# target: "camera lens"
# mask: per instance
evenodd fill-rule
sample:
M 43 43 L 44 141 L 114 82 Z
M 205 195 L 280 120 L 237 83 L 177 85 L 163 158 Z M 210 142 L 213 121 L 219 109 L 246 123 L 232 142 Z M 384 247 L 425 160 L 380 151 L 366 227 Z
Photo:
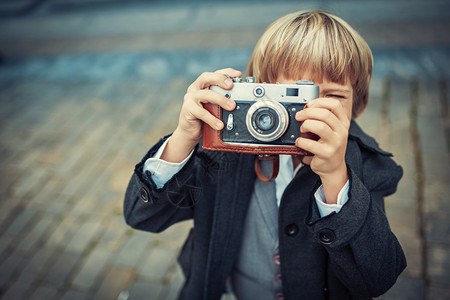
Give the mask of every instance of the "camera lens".
M 269 112 L 260 112 L 256 118 L 256 124 L 258 128 L 264 131 L 270 130 L 273 127 L 274 123 L 274 119 L 273 115 Z
M 288 126 L 289 121 L 289 117 L 287 112 L 283 105 L 276 101 L 268 100 L 262 100 L 262 99 L 255 102 L 249 109 L 246 116 L 246 123 L 249 133 L 258 140 L 265 142 L 271 142 L 281 137 L 285 132 Z

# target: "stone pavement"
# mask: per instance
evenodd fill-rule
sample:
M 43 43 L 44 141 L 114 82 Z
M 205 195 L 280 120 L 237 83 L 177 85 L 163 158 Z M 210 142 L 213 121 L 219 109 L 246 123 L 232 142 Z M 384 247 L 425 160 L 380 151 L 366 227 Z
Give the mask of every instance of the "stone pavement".
M 179 223 L 159 235 L 129 229 L 123 221 L 122 208 L 123 195 L 134 165 L 154 142 L 176 126 L 178 112 L 186 86 L 201 72 L 229 66 L 244 70 L 253 45 L 268 23 L 288 12 L 304 8 L 323 8 L 336 12 L 358 29 L 373 47 L 375 60 L 375 72 L 371 87 L 371 102 L 359 122 L 404 168 L 405 173 L 396 194 L 386 199 L 386 208 L 392 229 L 399 239 L 407 255 L 408 266 L 394 287 L 379 299 L 450 299 L 450 189 L 450 127 L 448 89 L 450 74 L 449 5 L 444 1 L 400 1 L 394 2 L 358 1 L 280 2 L 253 1 L 228 3 L 195 1 L 191 4 L 180 2 L 171 6 L 160 2 L 131 1 L 127 4 L 111 0 L 84 1 L 66 0 L 48 0 L 21 16 L 13 16 L 14 6 L 32 1 L 1 2 L 0 8 L 0 48 L 3 58 L 0 68 L 0 299 L 174 299 L 184 279 L 175 259 L 192 222 Z

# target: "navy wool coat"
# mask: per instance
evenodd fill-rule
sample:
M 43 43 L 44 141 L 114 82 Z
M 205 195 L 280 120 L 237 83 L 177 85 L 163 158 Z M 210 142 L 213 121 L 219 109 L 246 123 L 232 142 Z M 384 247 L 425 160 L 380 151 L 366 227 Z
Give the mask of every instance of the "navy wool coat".
M 279 251 L 284 299 L 369 299 L 383 294 L 395 283 L 398 276 L 406 266 L 406 260 L 399 242 L 391 231 L 384 210 L 384 197 L 395 192 L 402 173 L 402 168 L 394 163 L 390 154 L 381 150 L 374 139 L 365 134 L 353 121 L 349 133 L 346 157 L 349 179 L 349 199 L 340 212 L 321 218 L 313 194 L 320 185 L 320 177 L 305 165 L 287 187 L 283 195 L 279 209 Z M 198 147 L 186 165 L 161 188 L 157 188 L 150 173 L 143 174 L 143 165 L 146 159 L 154 155 L 165 139 L 156 144 L 136 166 L 125 195 L 124 214 L 127 224 L 137 229 L 153 232 L 161 232 L 173 224 L 182 220 L 193 219 L 194 225 L 179 255 L 179 262 L 186 278 L 184 286 L 180 292 L 180 299 L 220 299 L 240 246 L 246 213 L 256 177 L 254 170 L 255 155 L 206 151 Z

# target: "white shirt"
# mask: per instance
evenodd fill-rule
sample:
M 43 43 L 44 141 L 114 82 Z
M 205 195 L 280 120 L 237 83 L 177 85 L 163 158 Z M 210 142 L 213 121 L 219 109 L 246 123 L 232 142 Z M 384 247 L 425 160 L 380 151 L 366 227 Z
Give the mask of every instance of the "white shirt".
M 153 157 L 146 160 L 143 169 L 144 173 L 148 171 L 152 174 L 152 178 L 157 187 L 159 188 L 163 187 L 165 183 L 169 181 L 175 174 L 179 172 L 189 159 L 193 153 L 192 151 L 186 159 L 179 163 L 173 163 L 165 161 L 160 158 L 166 146 L 169 138 L 158 150 Z M 279 207 L 282 195 L 287 186 L 304 164 L 298 165 L 294 171 L 293 167 L 293 163 L 290 155 L 280 155 L 279 160 L 280 166 L 278 175 L 275 180 L 276 197 L 278 207 Z M 348 180 L 338 195 L 337 204 L 327 204 L 326 202 L 322 184 L 314 194 L 321 217 L 326 216 L 333 212 L 338 213 L 342 207 L 348 200 L 349 181 Z

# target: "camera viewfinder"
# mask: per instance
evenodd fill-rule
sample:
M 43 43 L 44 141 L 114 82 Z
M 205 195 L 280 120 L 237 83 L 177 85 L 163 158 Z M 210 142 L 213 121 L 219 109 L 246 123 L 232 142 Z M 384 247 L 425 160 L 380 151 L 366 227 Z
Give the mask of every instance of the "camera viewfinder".
M 286 91 L 286 96 L 298 96 L 298 88 L 287 88 Z

